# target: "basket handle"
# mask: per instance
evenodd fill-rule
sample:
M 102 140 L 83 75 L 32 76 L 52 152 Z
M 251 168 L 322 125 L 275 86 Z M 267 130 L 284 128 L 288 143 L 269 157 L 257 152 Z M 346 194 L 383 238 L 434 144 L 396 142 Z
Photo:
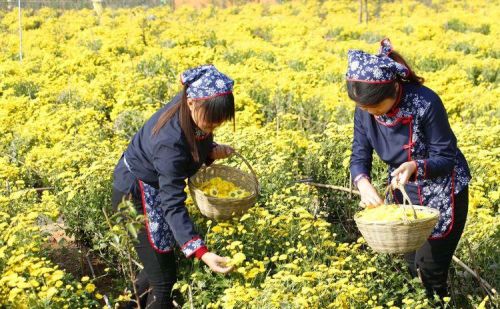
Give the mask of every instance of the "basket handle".
M 403 198 L 403 204 L 401 204 L 401 207 L 403 211 L 403 219 L 407 224 L 409 221 L 404 214 L 407 207 L 410 207 L 412 211 L 414 219 L 417 219 L 416 211 L 404 187 L 404 184 L 398 184 L 397 188 L 395 189 L 399 189 L 402 194 Z M 393 202 L 394 200 L 394 192 L 393 192 L 391 184 L 389 184 L 386 188 L 385 193 L 385 197 L 386 197 L 384 202 L 386 205 L 389 201 L 388 197 L 391 196 Z
M 251 173 L 254 178 L 255 182 L 255 187 L 257 195 L 260 191 L 260 185 L 256 174 L 253 168 L 246 158 L 243 157 L 239 152 L 235 151 L 234 151 L 232 155 L 236 156 L 242 160 L 249 169 Z

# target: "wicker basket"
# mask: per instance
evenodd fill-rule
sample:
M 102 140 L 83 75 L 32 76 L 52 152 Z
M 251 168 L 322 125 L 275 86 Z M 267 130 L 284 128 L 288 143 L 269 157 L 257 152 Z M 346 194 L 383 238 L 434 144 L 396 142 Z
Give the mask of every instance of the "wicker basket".
M 399 254 L 412 252 L 420 248 L 425 242 L 432 232 L 439 218 L 439 211 L 430 207 L 418 206 L 413 205 L 407 195 L 403 186 L 399 188 L 403 195 L 403 204 L 399 204 L 405 212 L 408 208 L 412 210 L 415 218 L 416 218 L 416 210 L 432 213 L 432 217 L 420 219 L 407 219 L 401 221 L 383 222 L 374 222 L 359 218 L 359 214 L 354 215 L 354 219 L 358 228 L 368 244 L 374 251 L 381 253 L 395 253 Z M 387 193 L 393 190 L 386 190 Z
M 233 154 L 241 159 L 248 167 L 251 172 L 251 174 L 245 172 L 237 168 L 223 165 L 213 164 L 208 167 L 203 167 L 192 177 L 188 180 L 189 190 L 195 204 L 203 215 L 214 220 L 225 220 L 243 215 L 249 208 L 255 205 L 257 197 L 259 193 L 259 185 L 257 177 L 253 169 L 246 159 L 238 153 Z M 249 192 L 249 196 L 242 198 L 219 198 L 205 195 L 203 191 L 199 189 L 202 184 L 215 177 L 220 177 L 225 180 L 232 182 L 241 188 Z

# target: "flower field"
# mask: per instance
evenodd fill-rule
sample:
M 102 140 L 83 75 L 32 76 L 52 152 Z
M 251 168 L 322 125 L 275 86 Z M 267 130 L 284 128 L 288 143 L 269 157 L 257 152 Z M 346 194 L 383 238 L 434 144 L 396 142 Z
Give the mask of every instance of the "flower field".
M 370 21 L 358 24 L 358 1 L 334 1 L 283 3 L 274 5 L 248 4 L 226 8 L 158 8 L 104 9 L 101 16 L 90 10 L 64 11 L 49 9 L 23 10 L 23 61 L 19 62 L 18 11 L 0 12 L 0 260 L 0 308 L 93 308 L 124 303 L 131 295 L 125 290 L 136 267 L 131 244 L 141 219 L 128 209 L 114 215 L 110 209 L 112 170 L 135 130 L 179 90 L 178 73 L 193 66 L 210 62 L 235 79 L 236 131 L 229 124 L 216 131 L 216 140 L 233 146 L 250 161 L 258 175 L 262 189 L 258 204 L 241 218 L 226 222 L 214 222 L 203 217 L 189 200 L 189 211 L 212 251 L 231 257 L 236 271 L 226 276 L 213 274 L 200 262 L 179 257 L 179 278 L 175 292 L 188 308 L 433 308 L 418 280 L 411 280 L 400 257 L 372 253 L 358 233 L 352 218 L 358 209 L 356 196 L 303 185 L 298 180 L 311 177 L 317 182 L 348 187 L 354 104 L 348 99 L 344 79 L 348 48 L 377 52 L 379 40 L 387 36 L 429 86 L 441 96 L 460 147 L 470 164 L 472 175 L 468 222 L 456 255 L 495 287 L 499 287 L 500 232 L 499 205 L 500 144 L 499 27 L 500 6 L 491 1 L 380 1 L 369 1 Z M 104 271 L 75 273 L 59 265 L 52 257 L 44 225 L 63 220 L 66 234 L 97 257 Z M 494 307 L 499 298 L 490 298 L 473 277 L 458 267 L 452 268 L 450 278 L 452 297 L 445 306 L 461 308 Z M 386 167 L 377 159 L 372 178 L 382 192 L 386 179 Z M 239 164 L 236 158 L 228 164 Z

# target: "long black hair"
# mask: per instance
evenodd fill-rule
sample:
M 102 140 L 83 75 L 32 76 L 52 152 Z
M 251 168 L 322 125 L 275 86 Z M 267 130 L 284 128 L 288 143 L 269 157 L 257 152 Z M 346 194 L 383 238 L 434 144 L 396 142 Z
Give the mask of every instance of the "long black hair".
M 395 51 L 391 51 L 388 56 L 395 61 L 405 66 L 409 69 L 410 73 L 408 78 L 404 80 L 399 78 L 389 83 L 367 83 L 356 81 L 347 81 L 347 89 L 349 97 L 358 104 L 362 106 L 376 105 L 377 104 L 388 98 L 397 98 L 397 91 L 396 84 L 405 83 L 416 83 L 420 85 L 424 83 L 424 78 L 417 76 L 401 55 Z
M 187 94 L 186 92 L 187 86 L 184 85 L 181 98 L 170 108 L 163 113 L 159 118 L 152 131 L 153 135 L 157 135 L 162 127 L 175 115 L 179 113 L 180 126 L 189 145 L 191 154 L 195 162 L 199 162 L 198 148 L 196 143 L 194 126 L 196 126 L 191 116 L 191 112 L 187 102 Z M 209 123 L 221 123 L 229 120 L 233 120 L 233 128 L 235 125 L 235 114 L 234 97 L 232 93 L 217 96 L 200 101 L 201 112 L 203 115 L 203 119 Z

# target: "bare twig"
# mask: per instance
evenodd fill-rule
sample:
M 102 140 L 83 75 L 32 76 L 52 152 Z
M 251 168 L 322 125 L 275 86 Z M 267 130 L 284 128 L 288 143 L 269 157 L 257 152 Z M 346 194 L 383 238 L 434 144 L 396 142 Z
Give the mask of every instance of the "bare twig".
M 190 308 L 193 309 L 194 309 L 193 298 L 192 292 L 191 285 L 188 286 L 189 296 Z
M 9 204 L 12 209 L 13 203 L 12 199 L 10 199 L 11 191 L 11 189 L 10 184 L 8 180 L 6 180 L 6 188 L 7 194 L 9 197 Z
M 363 14 L 362 16 L 363 12 L 363 4 L 362 0 L 359 0 L 359 23 L 362 23 L 363 17 L 362 19 Z
M 471 267 L 470 267 L 476 274 L 478 278 L 479 276 L 479 272 L 477 267 L 474 266 L 478 264 L 476 264 L 475 259 L 470 243 L 467 239 L 464 239 L 466 245 L 469 252 L 470 261 L 471 263 Z M 474 276 L 478 281 L 479 284 L 487 293 L 491 297 L 493 296 L 488 288 L 479 280 Z
M 135 295 L 138 308 L 141 308 L 140 301 L 140 295 L 138 295 L 137 289 L 135 283 L 134 283 L 136 278 L 133 269 L 132 264 L 134 264 L 140 268 L 138 269 L 143 269 L 143 266 L 133 259 L 130 253 L 131 249 L 130 247 L 125 250 L 112 242 L 109 242 L 116 250 L 120 252 L 120 251 L 125 252 L 127 259 L 127 263 L 126 267 L 128 267 L 127 272 L 128 270 L 128 275 L 126 272 L 125 267 L 122 267 L 125 276 L 129 275 L 128 276 L 131 280 L 133 288 L 134 295 Z M 105 216 L 106 220 L 107 223 L 110 229 L 112 229 L 112 225 L 110 220 L 105 209 L 103 207 L 102 210 Z
M 28 192 L 32 190 L 36 191 L 37 192 L 45 191 L 49 190 L 53 190 L 56 188 L 54 187 L 42 187 L 40 188 L 28 188 L 17 191 L 16 191 L 17 193 L 22 192 Z
M 88 251 L 86 255 L 85 253 L 85 257 L 86 259 L 88 264 L 91 271 L 92 276 L 95 280 L 96 277 L 95 272 L 92 265 L 88 255 L 89 255 L 89 253 Z
M 132 263 L 134 263 L 138 268 L 142 270 L 144 268 L 139 262 L 132 258 L 131 259 Z M 122 251 L 122 254 L 124 250 L 112 242 L 109 242 L 109 244 L 113 246 L 116 250 L 121 251 Z
M 368 23 L 369 17 L 368 4 L 368 0 L 365 0 L 364 4 L 365 16 L 365 23 Z
M 91 262 L 88 255 L 89 253 L 88 251 L 86 255 L 85 253 L 85 257 L 87 261 L 87 262 L 92 274 L 93 279 L 95 280 L 96 278 L 95 272 L 94 270 Z M 103 298 L 107 307 L 108 308 L 112 308 L 108 298 L 105 294 L 103 294 Z
M 110 220 L 107 214 L 107 213 L 103 207 L 102 210 L 106 219 L 106 221 L 110 229 L 111 231 L 112 229 L 112 225 Z
M 137 289 L 135 283 L 136 276 L 135 275 L 132 266 L 132 258 L 130 254 L 130 250 L 127 250 L 128 264 L 129 275 L 131 280 L 134 292 L 138 306 L 139 309 L 141 308 L 140 301 L 140 295 L 138 295 Z
M 21 4 L 21 0 L 18 0 L 18 14 L 19 32 L 19 61 L 22 62 L 23 58 L 22 33 L 22 19 Z
M 112 226 L 109 218 L 104 208 L 102 208 L 102 210 L 105 216 L 107 222 L 110 229 L 112 229 Z M 131 258 L 131 261 L 142 270 L 144 267 L 138 262 L 135 259 Z M 121 248 L 112 242 L 108 242 L 114 247 L 119 251 L 123 251 L 123 248 Z
M 351 189 L 339 186 L 332 185 L 326 184 L 317 183 L 306 181 L 307 182 L 302 182 L 302 183 L 313 186 L 318 187 L 326 188 L 331 189 L 342 191 L 352 194 L 360 195 L 360 192 L 357 190 L 352 190 L 352 187 Z
M 353 190 L 352 185 L 353 184 L 352 180 L 352 176 L 349 172 L 350 177 L 349 175 L 349 198 L 352 199 Z
M 25 167 L 29 170 L 31 170 L 37 174 L 38 175 L 42 174 L 39 171 L 32 167 L 27 165 L 25 162 L 23 162 L 17 158 L 7 153 L 3 152 L 0 153 L 0 154 L 9 157 L 9 158 L 17 163 L 19 163 Z
M 463 268 L 465 270 L 474 276 L 487 290 L 488 294 L 490 293 L 493 295 L 497 295 L 497 293 L 496 289 L 491 286 L 491 285 L 478 275 L 475 271 L 470 268 L 463 262 L 455 256 L 453 256 L 453 261 Z
M 42 191 L 49 190 L 53 190 L 56 188 L 54 187 L 42 187 L 40 188 L 30 188 L 25 190 L 29 190 Z

